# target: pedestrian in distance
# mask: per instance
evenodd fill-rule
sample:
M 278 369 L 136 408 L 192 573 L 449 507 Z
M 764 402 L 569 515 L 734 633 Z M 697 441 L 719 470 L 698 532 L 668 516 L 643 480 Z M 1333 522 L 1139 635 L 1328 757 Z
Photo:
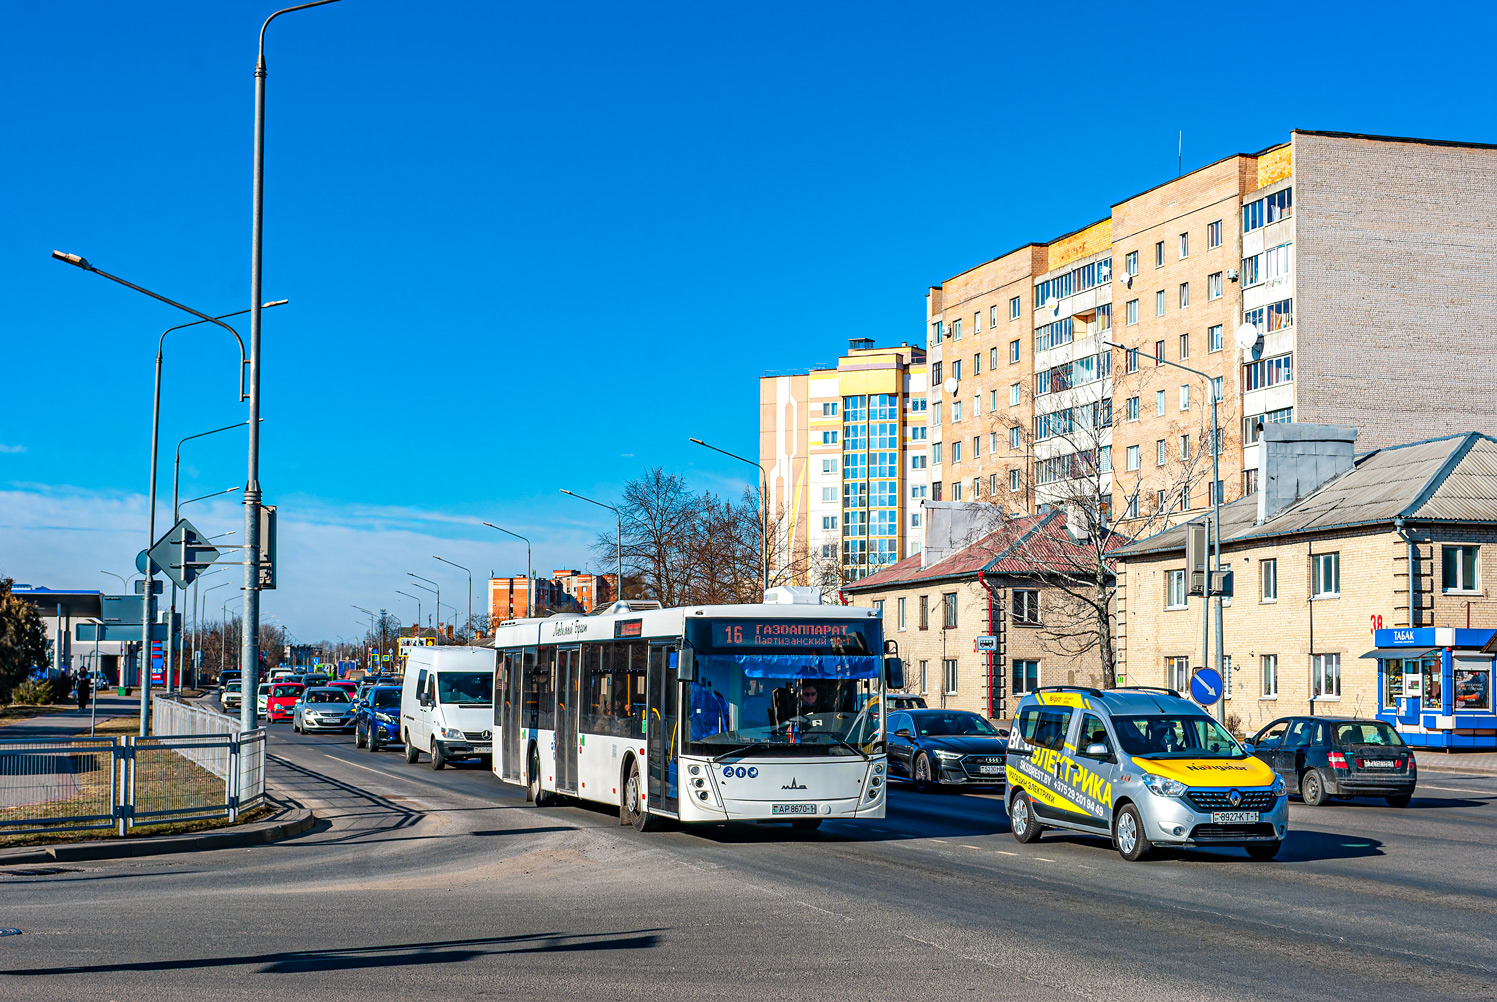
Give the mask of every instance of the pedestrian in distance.
M 85 712 L 88 708 L 92 692 L 91 682 L 87 674 L 83 674 L 78 677 L 76 688 L 76 695 L 79 712 Z

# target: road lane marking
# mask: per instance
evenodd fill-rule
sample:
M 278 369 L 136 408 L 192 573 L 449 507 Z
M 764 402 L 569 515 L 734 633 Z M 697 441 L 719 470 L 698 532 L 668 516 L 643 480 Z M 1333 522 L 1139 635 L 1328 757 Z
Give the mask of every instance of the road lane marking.
M 1416 788 L 1415 796 L 1418 797 L 1418 791 L 1429 789 L 1430 790 L 1438 790 L 1444 792 L 1458 792 L 1489 796 L 1497 795 L 1497 791 L 1491 790 L 1480 791 L 1463 788 L 1453 788 L 1438 786 L 1434 786 L 1420 783 Z
M 968 844 L 963 844 L 962 847 L 977 850 L 982 848 L 979 846 Z
M 324 757 L 331 759 L 341 764 L 346 765 L 391 778 L 401 778 L 400 774 L 392 773 L 383 770 L 365 766 L 358 763 L 351 762 L 329 754 L 324 753 Z
M 1032 857 L 1036 860 L 1040 861 L 1051 862 L 1053 863 L 1057 861 L 1049 858 L 1041 857 Z
M 997 850 L 998 853 L 1008 856 L 1017 856 L 1020 855 L 1016 852 L 1000 850 Z

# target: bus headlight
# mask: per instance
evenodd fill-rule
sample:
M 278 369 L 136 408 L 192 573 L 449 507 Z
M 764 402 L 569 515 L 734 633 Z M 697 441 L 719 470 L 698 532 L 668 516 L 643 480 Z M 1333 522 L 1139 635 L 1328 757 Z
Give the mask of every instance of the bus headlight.
M 885 770 L 885 765 L 882 763 L 875 763 L 873 770 L 876 775 L 881 775 Z

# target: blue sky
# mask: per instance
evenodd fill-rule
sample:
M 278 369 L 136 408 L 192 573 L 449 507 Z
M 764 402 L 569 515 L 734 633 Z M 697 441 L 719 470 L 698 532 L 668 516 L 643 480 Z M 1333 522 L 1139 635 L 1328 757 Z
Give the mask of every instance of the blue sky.
M 356 633 L 351 603 L 414 613 L 395 592 L 410 570 L 463 589 L 433 551 L 486 574 L 523 572 L 524 548 L 475 523 L 486 518 L 532 537 L 539 568 L 593 564 L 586 545 L 607 514 L 557 494 L 561 486 L 606 499 L 649 464 L 685 473 L 697 487 L 737 493 L 752 471 L 688 444 L 691 435 L 745 454 L 756 448 L 758 375 L 833 360 L 851 336 L 893 344 L 922 338 L 925 287 L 1016 245 L 1061 234 L 1105 215 L 1111 203 L 1173 176 L 1180 129 L 1186 168 L 1282 141 L 1293 127 L 1497 142 L 1497 106 L 1489 99 L 1489 10 L 1425 4 L 1418 20 L 1440 32 L 1404 31 L 1405 7 L 1285 8 L 1251 16 L 1228 6 L 803 4 L 626 6 L 347 1 L 282 18 L 270 29 L 265 298 L 292 302 L 265 315 L 263 485 L 283 514 L 283 585 L 265 608 L 307 639 Z M 107 585 L 143 545 L 152 362 L 158 333 L 185 318 L 132 292 L 48 259 L 56 247 L 211 313 L 247 306 L 254 39 L 269 3 L 82 3 L 17 6 L 8 16 L 0 94 L 8 133 L 0 180 L 0 280 L 4 285 L 4 395 L 0 413 L 0 571 L 51 587 Z M 168 505 L 171 449 L 180 437 L 239 420 L 232 341 L 210 330 L 168 340 L 162 435 Z M 243 482 L 243 434 L 235 431 L 184 447 L 184 497 Z M 209 533 L 239 528 L 237 505 L 205 502 L 193 518 Z

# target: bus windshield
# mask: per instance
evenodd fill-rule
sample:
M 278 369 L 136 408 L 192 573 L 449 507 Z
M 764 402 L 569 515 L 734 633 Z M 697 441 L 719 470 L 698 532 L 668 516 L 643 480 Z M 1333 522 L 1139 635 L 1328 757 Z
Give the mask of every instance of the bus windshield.
M 867 755 L 881 737 L 878 696 L 882 691 L 879 621 L 732 620 L 690 622 L 689 639 L 695 651 L 696 677 L 687 687 L 685 753 L 718 757 L 767 751 L 780 755 Z

